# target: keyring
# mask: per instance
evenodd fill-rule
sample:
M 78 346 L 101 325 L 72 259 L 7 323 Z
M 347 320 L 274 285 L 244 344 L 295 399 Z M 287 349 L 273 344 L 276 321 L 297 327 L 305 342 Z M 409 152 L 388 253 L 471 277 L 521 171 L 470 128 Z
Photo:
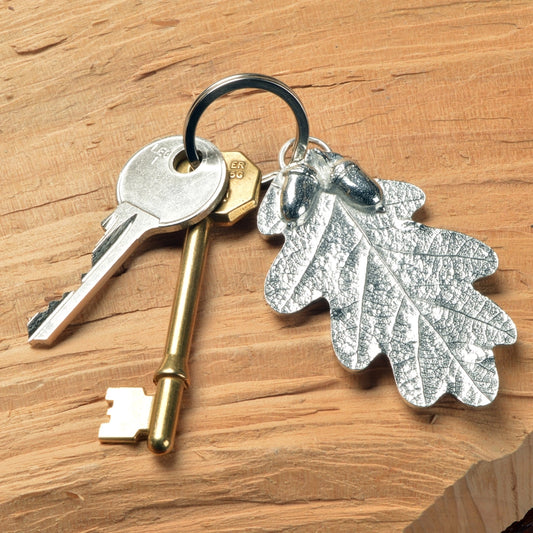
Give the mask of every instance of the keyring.
M 197 167 L 200 161 L 200 156 L 196 150 L 195 139 L 196 128 L 200 118 L 207 107 L 218 98 L 233 91 L 240 89 L 258 89 L 273 93 L 281 98 L 289 105 L 295 116 L 297 125 L 296 143 L 291 162 L 302 160 L 306 152 L 309 140 L 309 126 L 307 116 L 302 104 L 298 97 L 286 84 L 272 77 L 258 74 L 244 73 L 227 77 L 214 83 L 200 94 L 191 107 L 185 119 L 184 136 L 184 147 L 187 158 L 193 168 Z

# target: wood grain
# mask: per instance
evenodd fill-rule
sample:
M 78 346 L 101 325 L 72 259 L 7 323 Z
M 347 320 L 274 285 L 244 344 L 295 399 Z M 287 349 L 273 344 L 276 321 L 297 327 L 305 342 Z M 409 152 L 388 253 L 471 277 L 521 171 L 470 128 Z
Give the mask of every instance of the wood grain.
M 412 524 L 406 529 L 404 533 L 422 533 L 434 530 L 435 524 L 439 524 L 438 530 L 444 533 L 469 533 L 473 531 L 484 531 L 498 533 L 507 533 L 507 527 L 516 522 L 517 515 L 522 518 L 531 508 L 530 494 L 533 490 L 533 434 L 531 433 L 517 451 L 490 462 L 482 461 L 474 466 L 459 480 L 445 491 L 443 495 Z M 526 533 L 532 529 L 522 526 L 511 530 Z M 530 518 L 526 523 L 531 524 Z
M 532 5 L 526 1 L 244 1 L 240 0 L 172 2 L 2 0 L 0 7 L 0 149 L 2 160 L 1 200 L 0 397 L 0 510 L 4 531 L 52 532 L 138 531 L 356 531 L 364 533 L 402 531 L 479 460 L 489 461 L 516 450 L 533 428 L 533 246 Z M 410 181 L 424 189 L 428 202 L 418 217 L 429 225 L 462 231 L 486 242 L 499 253 L 500 270 L 477 286 L 506 310 L 517 323 L 519 342 L 495 351 L 501 382 L 500 393 L 493 405 L 476 411 L 447 398 L 431 409 L 414 409 L 400 400 L 387 362 L 380 361 L 361 374 L 349 375 L 337 364 L 329 338 L 329 317 L 325 308 L 315 307 L 295 316 L 276 316 L 262 297 L 264 277 L 280 245 L 259 237 L 253 215 L 231 230 L 217 230 L 210 253 L 191 360 L 192 386 L 187 393 L 175 453 L 160 459 L 149 454 L 144 446 L 103 446 L 95 439 L 107 408 L 104 397 L 107 386 L 143 386 L 152 391 L 151 377 L 161 357 L 183 239 L 181 234 L 154 238 L 135 254 L 52 348 L 32 349 L 26 343 L 26 321 L 50 300 L 77 286 L 102 231 L 98 223 L 114 209 L 116 176 L 132 153 L 154 139 L 181 132 L 188 106 L 206 86 L 225 75 L 249 71 L 275 75 L 294 88 L 308 109 L 312 134 L 322 138 L 337 151 L 357 159 L 370 175 Z M 294 133 L 294 119 L 280 100 L 267 94 L 239 92 L 213 103 L 200 123 L 199 133 L 224 149 L 242 150 L 266 172 L 275 169 L 278 147 Z M 523 506 L 533 506 L 531 483 L 515 485 Z M 502 488 L 512 473 L 500 470 Z M 508 519 L 522 518 L 512 509 Z

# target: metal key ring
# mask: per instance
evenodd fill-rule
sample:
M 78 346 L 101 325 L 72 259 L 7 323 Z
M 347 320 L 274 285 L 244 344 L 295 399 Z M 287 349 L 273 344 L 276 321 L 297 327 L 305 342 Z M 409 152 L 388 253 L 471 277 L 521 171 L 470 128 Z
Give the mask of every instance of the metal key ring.
M 283 99 L 291 108 L 296 118 L 297 128 L 296 143 L 291 162 L 300 161 L 306 153 L 309 140 L 309 126 L 307 116 L 302 104 L 296 94 L 285 84 L 275 78 L 259 74 L 244 73 L 230 76 L 216 82 L 210 86 L 200 94 L 191 107 L 186 117 L 183 137 L 186 156 L 193 168 L 197 167 L 200 161 L 200 157 L 196 149 L 195 140 L 196 127 L 202 114 L 209 105 L 218 98 L 230 92 L 240 89 L 258 89 L 273 93 Z
M 278 162 L 281 170 L 286 167 L 285 160 L 286 155 L 288 150 L 295 142 L 295 137 L 287 141 L 281 148 L 278 157 Z M 309 142 L 319 146 L 322 150 L 327 152 L 331 152 L 331 149 L 325 142 L 318 138 L 314 137 L 309 137 Z M 291 163 L 293 162 L 291 159 Z
M 281 148 L 278 157 L 278 162 L 280 169 L 274 171 L 262 176 L 261 183 L 262 185 L 270 183 L 274 179 L 276 175 L 286 167 L 285 160 L 286 154 L 288 150 L 295 142 L 295 138 L 290 138 Z M 318 138 L 310 136 L 309 139 L 309 143 L 319 146 L 322 150 L 327 152 L 331 152 L 331 149 L 325 142 Z

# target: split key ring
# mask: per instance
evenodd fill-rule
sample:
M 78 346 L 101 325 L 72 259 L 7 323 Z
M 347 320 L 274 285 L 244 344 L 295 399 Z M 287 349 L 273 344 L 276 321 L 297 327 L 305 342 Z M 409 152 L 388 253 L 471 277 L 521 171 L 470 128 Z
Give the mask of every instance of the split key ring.
M 302 160 L 306 153 L 309 141 L 309 126 L 306 112 L 301 102 L 297 96 L 286 84 L 275 78 L 260 74 L 244 73 L 230 76 L 216 82 L 203 91 L 194 102 L 186 116 L 183 139 L 186 156 L 192 167 L 196 168 L 200 162 L 200 155 L 196 148 L 195 134 L 197 125 L 201 116 L 208 106 L 218 98 L 233 91 L 241 89 L 258 89 L 273 93 L 281 98 L 289 105 L 295 116 L 297 124 L 297 131 L 294 151 L 290 162 L 296 162 Z

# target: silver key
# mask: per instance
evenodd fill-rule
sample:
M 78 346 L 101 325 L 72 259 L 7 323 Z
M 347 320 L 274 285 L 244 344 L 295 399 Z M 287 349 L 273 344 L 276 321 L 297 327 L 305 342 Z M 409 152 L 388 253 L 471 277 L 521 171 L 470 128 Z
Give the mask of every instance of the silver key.
M 144 147 L 129 160 L 120 174 L 117 186 L 118 207 L 102 224 L 106 232 L 95 248 L 92 255 L 92 267 L 88 273 L 82 276 L 82 284 L 76 291 L 64 294 L 61 300 L 51 302 L 47 310 L 36 314 L 28 323 L 29 343 L 34 344 L 51 344 L 79 312 L 82 308 L 140 243 L 153 234 L 179 230 L 198 222 L 211 213 L 224 196 L 228 183 L 225 161 L 220 151 L 208 141 L 198 138 L 197 145 L 203 159 L 196 169 L 186 173 L 180 173 L 175 169 L 179 160 L 184 158 L 184 145 L 182 136 L 172 136 L 154 142 Z

